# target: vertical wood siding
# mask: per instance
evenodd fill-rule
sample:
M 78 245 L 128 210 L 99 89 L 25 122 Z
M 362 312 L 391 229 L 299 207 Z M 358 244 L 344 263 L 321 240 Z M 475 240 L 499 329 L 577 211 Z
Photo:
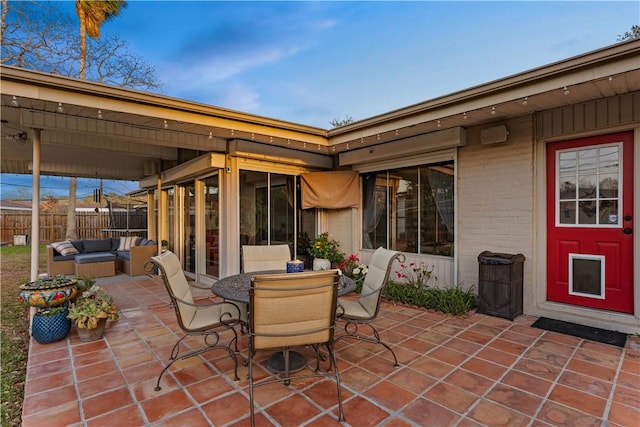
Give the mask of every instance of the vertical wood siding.
M 592 131 L 614 127 L 634 124 L 640 121 L 640 92 L 631 92 L 623 95 L 576 104 L 540 112 L 537 121 L 537 135 L 540 139 Z

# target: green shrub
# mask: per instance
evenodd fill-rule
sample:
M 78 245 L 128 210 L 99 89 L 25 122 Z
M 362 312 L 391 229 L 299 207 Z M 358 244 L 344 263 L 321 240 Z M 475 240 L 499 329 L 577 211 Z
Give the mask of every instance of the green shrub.
M 390 280 L 385 288 L 384 297 L 389 300 L 434 310 L 453 315 L 463 315 L 477 306 L 476 297 L 473 286 L 466 290 L 462 289 L 459 285 L 449 288 L 427 287 L 415 287 L 400 283 Z

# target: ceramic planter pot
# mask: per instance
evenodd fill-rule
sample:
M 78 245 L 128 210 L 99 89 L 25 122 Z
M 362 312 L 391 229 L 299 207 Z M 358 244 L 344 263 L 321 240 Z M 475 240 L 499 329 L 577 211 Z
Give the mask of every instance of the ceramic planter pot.
M 99 320 L 96 328 L 89 329 L 85 328 L 76 328 L 80 342 L 88 342 L 95 341 L 103 337 L 106 324 L 107 320 L 106 318 Z
M 38 312 L 33 316 L 31 328 L 31 334 L 38 343 L 45 344 L 55 342 L 66 338 L 70 331 L 71 327 L 71 320 L 67 319 L 68 309 L 66 309 L 62 312 L 51 315 L 45 315 Z
M 328 259 L 318 258 L 314 258 L 313 261 L 313 271 L 330 270 L 331 268 L 331 263 Z
M 29 282 L 20 286 L 20 290 L 19 298 L 26 306 L 40 308 L 45 308 L 59 306 L 65 303 L 76 294 L 76 279 L 56 280 L 52 279 L 41 279 L 33 282 Z

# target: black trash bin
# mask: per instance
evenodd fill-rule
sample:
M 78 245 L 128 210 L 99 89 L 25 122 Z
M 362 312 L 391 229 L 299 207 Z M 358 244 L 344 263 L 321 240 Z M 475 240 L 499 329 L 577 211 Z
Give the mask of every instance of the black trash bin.
M 479 268 L 478 312 L 505 318 L 512 320 L 517 316 L 523 313 L 523 264 L 525 257 L 521 254 L 507 254 L 484 251 L 478 256 Z

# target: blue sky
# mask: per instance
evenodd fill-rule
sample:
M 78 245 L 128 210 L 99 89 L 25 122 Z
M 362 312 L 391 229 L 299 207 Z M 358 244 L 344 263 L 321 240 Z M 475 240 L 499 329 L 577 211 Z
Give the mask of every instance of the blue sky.
M 154 67 L 163 85 L 159 92 L 169 96 L 328 129 L 332 119 L 350 117 L 359 120 L 485 83 L 616 43 L 617 37 L 640 23 L 640 0 L 630 1 L 522 1 L 356 2 L 334 1 L 245 2 L 197 1 L 130 1 L 119 17 L 105 23 L 103 33 L 117 33 L 128 42 L 130 49 Z M 60 4 L 74 14 L 73 2 L 65 2 Z M 2 192 L 6 194 L 5 179 L 3 175 Z
M 362 119 L 527 70 L 615 43 L 618 36 L 640 22 L 640 1 L 622 2 L 554 2 L 548 1 L 512 2 L 417 2 L 166 2 L 144 1 L 130 2 L 119 17 L 105 24 L 105 31 L 116 31 L 126 39 L 134 50 L 154 65 L 163 84 L 162 92 L 168 95 L 270 117 L 326 128 L 331 120 L 349 115 L 356 119 Z

